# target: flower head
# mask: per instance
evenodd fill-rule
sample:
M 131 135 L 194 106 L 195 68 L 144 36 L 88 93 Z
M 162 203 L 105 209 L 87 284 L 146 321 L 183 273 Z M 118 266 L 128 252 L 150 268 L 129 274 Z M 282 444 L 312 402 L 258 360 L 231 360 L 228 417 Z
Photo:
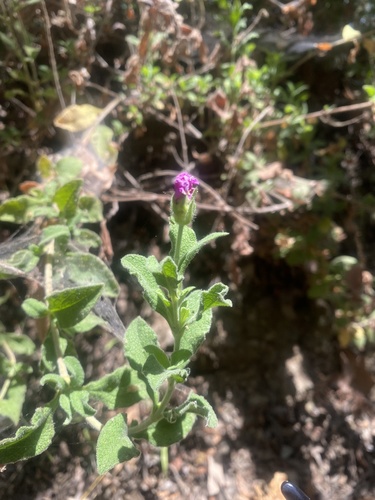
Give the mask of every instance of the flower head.
M 174 220 L 181 225 L 186 225 L 190 223 L 194 216 L 196 207 L 194 199 L 195 197 L 196 188 L 199 184 L 198 179 L 186 172 L 182 172 L 175 178 L 174 185 L 174 194 L 172 198 L 171 209 Z
M 192 197 L 195 189 L 199 184 L 199 180 L 190 174 L 186 172 L 182 172 L 175 178 L 174 185 L 174 196 L 176 201 L 186 196 L 190 200 Z

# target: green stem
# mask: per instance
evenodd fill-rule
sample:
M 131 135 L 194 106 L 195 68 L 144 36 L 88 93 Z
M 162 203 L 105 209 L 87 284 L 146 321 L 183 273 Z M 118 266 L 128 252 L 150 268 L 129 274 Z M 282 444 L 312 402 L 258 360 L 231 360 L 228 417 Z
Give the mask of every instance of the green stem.
M 59 337 L 59 333 L 57 328 L 55 324 L 51 321 L 51 335 L 56 355 L 56 360 L 59 373 L 68 384 L 70 384 L 70 377 L 64 361 L 62 353 L 60 347 Z M 52 280 L 53 272 L 54 239 L 46 246 L 46 261 L 44 270 L 45 286 L 45 292 L 46 296 L 50 295 L 53 290 L 53 284 Z
M 13 352 L 6 341 L 5 340 L 2 344 L 3 349 L 8 359 L 12 365 L 13 367 L 16 363 L 16 359 Z M 10 375 L 6 380 L 5 380 L 0 392 L 0 400 L 4 399 L 10 386 L 12 378 Z
M 162 447 L 160 450 L 160 454 L 161 468 L 163 476 L 166 477 L 168 472 L 169 459 L 168 452 L 168 447 Z
M 181 248 L 182 238 L 183 235 L 184 225 L 180 224 L 178 224 L 178 231 L 176 244 L 175 251 L 174 260 L 177 266 L 178 268 L 179 266 L 180 252 Z
M 178 351 L 181 339 L 180 324 L 179 306 L 180 306 L 178 297 L 179 297 L 182 290 L 182 285 L 181 282 L 176 290 L 169 290 L 171 300 L 172 310 L 172 330 L 175 340 L 174 351 Z M 175 248 L 174 253 L 174 261 L 179 269 L 182 240 L 184 228 L 184 224 L 178 224 L 178 230 Z
M 172 379 L 168 379 L 168 387 L 166 392 L 163 398 L 155 412 L 154 412 L 142 422 L 139 424 L 129 428 L 129 436 L 133 436 L 141 432 L 146 429 L 152 424 L 158 422 L 163 416 L 164 411 L 168 405 L 173 394 L 175 386 L 175 381 Z
M 171 307 L 172 318 L 171 327 L 172 331 L 175 341 L 174 347 L 174 351 L 177 351 L 179 349 L 180 337 L 180 324 L 179 305 L 178 296 L 174 290 L 170 291 Z
M 93 416 L 89 416 L 85 418 L 86 422 L 95 430 L 99 431 L 100 432 L 103 426 L 100 421 L 96 419 L 97 418 Z

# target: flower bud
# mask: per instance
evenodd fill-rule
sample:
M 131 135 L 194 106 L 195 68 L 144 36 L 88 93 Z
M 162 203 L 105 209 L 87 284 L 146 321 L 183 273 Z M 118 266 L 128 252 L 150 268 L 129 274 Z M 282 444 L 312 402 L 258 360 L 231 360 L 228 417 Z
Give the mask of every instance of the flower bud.
M 186 172 L 181 172 L 176 178 L 174 182 L 174 193 L 171 206 L 172 215 L 177 224 L 188 225 L 192 220 L 194 216 L 196 207 L 195 200 L 196 188 L 199 184 L 198 179 Z

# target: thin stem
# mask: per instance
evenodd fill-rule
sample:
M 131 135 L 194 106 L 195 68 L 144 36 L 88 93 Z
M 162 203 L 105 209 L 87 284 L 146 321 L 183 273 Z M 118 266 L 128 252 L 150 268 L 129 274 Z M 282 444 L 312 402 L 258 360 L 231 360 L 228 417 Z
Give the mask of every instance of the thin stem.
M 155 423 L 160 420 L 163 416 L 164 411 L 168 405 L 173 394 L 175 386 L 175 381 L 172 379 L 168 379 L 168 387 L 166 392 L 163 398 L 155 412 L 150 415 L 144 421 L 139 424 L 129 428 L 129 436 L 133 436 L 139 433 L 148 428 L 151 424 Z
M 174 255 L 174 260 L 177 266 L 179 266 L 180 252 L 182 240 L 183 233 L 184 227 L 182 224 L 179 224 L 178 227 L 178 231 L 176 245 Z
M 49 53 L 49 58 L 51 66 L 55 87 L 59 100 L 61 108 L 63 109 L 66 107 L 61 86 L 59 79 L 58 69 L 55 55 L 54 50 L 53 42 L 51 34 L 51 24 L 45 0 L 42 0 L 41 3 L 43 13 L 45 21 L 45 30 L 47 41 Z M 66 11 L 70 13 L 70 10 Z
M 99 432 L 100 432 L 103 426 L 100 421 L 95 418 L 97 417 L 91 416 L 87 416 L 89 417 L 85 417 L 86 422 L 95 430 L 96 430 Z
M 182 152 L 182 156 L 184 167 L 184 168 L 188 168 L 189 163 L 188 160 L 188 149 L 185 135 L 184 126 L 181 110 L 178 99 L 174 91 L 171 91 L 171 95 L 174 102 L 175 108 L 176 109 L 178 126 L 180 137 Z
M 3 349 L 8 359 L 12 365 L 13 367 L 16 363 L 16 359 L 13 352 L 6 341 L 5 340 L 2 344 Z M 4 382 L 0 392 L 0 400 L 4 399 L 10 386 L 12 379 L 12 377 L 8 377 Z
M 59 335 L 58 330 L 53 322 L 51 322 L 51 335 L 53 343 L 56 356 L 57 365 L 59 373 L 67 383 L 70 383 L 70 377 L 64 361 L 62 353 L 60 348 Z M 45 290 L 46 296 L 50 295 L 53 290 L 53 284 L 52 280 L 53 272 L 54 239 L 46 246 L 46 260 L 44 272 Z
M 4 382 L 0 392 L 0 400 L 3 400 L 5 397 L 10 386 L 11 380 L 10 378 L 7 378 Z
M 93 482 L 82 495 L 79 500 L 87 500 L 92 492 L 96 487 L 103 479 L 105 476 L 105 474 L 101 474 L 103 475 L 98 476 Z
M 173 291 L 174 292 L 170 292 L 171 303 L 172 309 L 172 320 L 171 327 L 174 338 L 174 352 L 178 351 L 180 346 L 181 335 L 180 330 L 180 324 L 179 305 L 178 298 L 177 294 Z
M 166 477 L 168 472 L 169 459 L 168 452 L 168 447 L 162 447 L 160 450 L 160 457 L 162 474 Z
M 59 337 L 59 333 L 54 323 L 51 323 L 51 334 L 54 347 L 57 359 L 56 360 L 59 373 L 64 380 L 69 384 L 70 382 L 70 376 L 65 364 L 62 353 L 60 348 Z

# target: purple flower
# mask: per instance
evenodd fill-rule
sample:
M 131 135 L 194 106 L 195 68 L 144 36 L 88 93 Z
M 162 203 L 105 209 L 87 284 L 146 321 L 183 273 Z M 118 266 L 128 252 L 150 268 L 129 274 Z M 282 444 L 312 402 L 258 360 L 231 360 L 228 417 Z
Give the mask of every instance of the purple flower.
M 195 189 L 199 184 L 199 180 L 190 174 L 186 172 L 182 172 L 175 178 L 174 185 L 174 196 L 176 201 L 186 196 L 190 200 L 192 197 Z

